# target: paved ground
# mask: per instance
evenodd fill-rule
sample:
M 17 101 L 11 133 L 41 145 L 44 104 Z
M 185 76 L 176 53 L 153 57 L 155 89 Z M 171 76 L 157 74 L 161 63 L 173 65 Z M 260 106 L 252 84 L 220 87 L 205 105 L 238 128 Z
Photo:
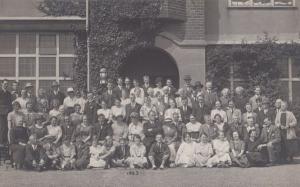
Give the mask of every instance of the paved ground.
M 251 186 L 255 187 L 260 186 L 277 186 L 300 187 L 300 164 L 294 165 L 285 165 L 266 168 L 250 168 L 246 169 L 238 168 L 231 168 L 225 169 L 213 168 L 209 169 L 205 168 L 201 169 L 197 168 L 193 168 L 185 169 L 181 168 L 167 169 L 162 171 L 158 170 L 155 171 L 151 170 L 141 171 L 137 170 L 121 169 L 99 170 L 71 171 L 49 171 L 40 173 L 34 172 L 14 171 L 16 170 L 2 168 L 0 171 L 0 186 L 20 186 L 24 187 L 47 186 L 58 186 L 62 187 L 67 186 L 85 187 L 92 186 L 102 186 L 112 187 L 119 186 L 126 187 L 137 186 L 141 187 L 172 186 L 176 187 L 201 186 L 209 187 L 232 186 L 239 186 L 246 187 Z M 138 171 L 139 175 L 130 175 L 129 171 Z

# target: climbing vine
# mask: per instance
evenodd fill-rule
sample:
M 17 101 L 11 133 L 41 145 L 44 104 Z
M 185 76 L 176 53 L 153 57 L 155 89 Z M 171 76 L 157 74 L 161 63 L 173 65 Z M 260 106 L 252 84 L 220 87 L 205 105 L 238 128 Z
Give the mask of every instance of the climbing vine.
M 118 71 L 126 57 L 135 50 L 140 48 L 153 46 L 155 37 L 160 30 L 161 23 L 158 18 L 162 4 L 162 0 L 89 0 L 89 21 L 90 25 L 88 35 L 82 31 L 78 30 L 74 28 L 75 37 L 74 41 L 75 50 L 77 57 L 75 60 L 74 65 L 75 75 L 74 80 L 79 88 L 86 88 L 87 71 L 86 64 L 87 44 L 86 40 L 88 36 L 90 41 L 91 82 L 93 86 L 99 86 L 99 72 L 102 67 L 107 68 L 109 77 L 112 78 L 118 75 Z M 52 16 L 78 16 L 85 17 L 85 0 L 43 0 L 40 4 L 39 9 L 46 14 Z

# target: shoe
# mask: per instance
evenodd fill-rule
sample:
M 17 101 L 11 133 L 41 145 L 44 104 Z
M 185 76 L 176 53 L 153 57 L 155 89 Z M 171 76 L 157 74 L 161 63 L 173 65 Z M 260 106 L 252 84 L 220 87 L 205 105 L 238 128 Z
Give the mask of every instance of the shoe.
M 162 166 L 161 164 L 160 169 L 163 170 L 164 168 L 163 164 Z
M 152 169 L 155 170 L 158 168 L 155 166 L 153 166 Z

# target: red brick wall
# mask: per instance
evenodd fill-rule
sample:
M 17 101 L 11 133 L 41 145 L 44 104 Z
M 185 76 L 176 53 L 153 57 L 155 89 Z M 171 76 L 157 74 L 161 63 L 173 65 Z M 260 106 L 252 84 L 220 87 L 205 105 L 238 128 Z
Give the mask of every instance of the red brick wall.
M 169 7 L 168 14 L 169 15 L 173 15 L 173 18 L 177 16 L 181 16 L 185 19 L 181 19 L 176 22 L 170 22 L 172 21 L 167 22 L 163 30 L 173 34 L 179 38 L 181 40 L 205 40 L 205 14 L 204 10 L 205 4 L 205 0 L 169 0 L 167 3 L 168 9 Z M 185 12 L 185 16 L 181 13 Z M 174 4 L 171 6 L 170 2 Z M 185 11 L 182 11 L 184 7 Z

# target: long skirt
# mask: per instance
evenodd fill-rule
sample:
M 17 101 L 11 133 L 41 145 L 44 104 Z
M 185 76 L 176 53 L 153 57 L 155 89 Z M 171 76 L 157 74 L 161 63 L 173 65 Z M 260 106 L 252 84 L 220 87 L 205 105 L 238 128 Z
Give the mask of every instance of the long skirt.
M 197 167 L 205 167 L 207 164 L 208 159 L 209 161 L 210 156 L 205 156 L 198 154 L 194 156 L 194 160 L 196 168 Z
M 249 163 L 247 158 L 246 155 L 242 155 L 241 157 L 236 157 L 232 155 L 234 154 L 230 153 L 230 156 L 233 164 L 235 164 L 240 167 L 244 168 L 249 167 Z
M 208 159 L 207 163 L 207 167 L 212 167 L 222 163 L 226 163 L 230 165 L 232 164 L 232 162 L 229 154 L 227 152 L 226 154 L 220 155 L 217 154 L 215 155 L 209 159 Z

